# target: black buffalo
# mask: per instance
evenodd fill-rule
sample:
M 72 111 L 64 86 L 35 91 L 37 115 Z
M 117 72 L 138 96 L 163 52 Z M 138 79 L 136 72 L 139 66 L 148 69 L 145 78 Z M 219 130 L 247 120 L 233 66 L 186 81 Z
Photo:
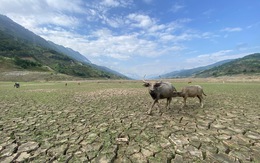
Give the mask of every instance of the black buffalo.
M 17 81 L 14 85 L 15 88 L 19 88 L 20 86 L 20 85 Z
M 156 103 L 158 103 L 158 100 L 161 99 L 167 99 L 166 108 L 167 110 L 168 106 L 170 109 L 170 105 L 172 98 L 173 97 L 177 94 L 173 92 L 175 92 L 177 91 L 176 89 L 171 83 L 167 82 L 159 81 L 161 82 L 153 82 L 155 83 L 148 82 L 144 80 L 143 79 L 144 84 L 143 85 L 144 87 L 148 87 L 149 94 L 150 94 L 154 101 L 151 107 L 148 111 L 148 114 L 151 114 L 151 111 L 155 104 Z M 160 110 L 159 111 L 160 113 Z

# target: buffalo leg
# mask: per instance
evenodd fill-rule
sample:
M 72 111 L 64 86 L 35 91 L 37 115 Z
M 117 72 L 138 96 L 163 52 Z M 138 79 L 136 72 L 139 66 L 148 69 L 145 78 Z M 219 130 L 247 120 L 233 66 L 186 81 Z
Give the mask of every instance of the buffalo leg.
M 187 97 L 184 97 L 184 106 L 182 107 L 186 107 L 186 103 Z
M 166 109 L 170 109 L 170 105 L 172 98 L 167 98 Z
M 154 107 L 155 103 L 158 103 L 158 100 L 154 100 L 154 101 L 152 105 L 148 111 L 148 115 L 150 115 L 153 107 Z
M 204 105 L 203 102 L 203 97 L 198 95 L 197 97 L 198 97 L 200 101 L 200 105 L 202 109 Z

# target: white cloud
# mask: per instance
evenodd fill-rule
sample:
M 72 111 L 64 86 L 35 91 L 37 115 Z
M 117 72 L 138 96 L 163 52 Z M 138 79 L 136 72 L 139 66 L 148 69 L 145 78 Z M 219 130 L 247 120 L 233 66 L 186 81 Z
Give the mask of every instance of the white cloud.
M 56 1 L 50 0 L 46 0 L 47 3 L 50 8 L 56 11 L 64 11 L 74 13 L 85 13 L 85 11 L 83 7 L 82 6 L 84 5 L 84 1 L 78 0 L 69 1 L 65 0 L 54 0 Z
M 200 37 L 206 39 L 210 39 L 215 38 L 220 36 L 218 35 L 217 35 L 211 32 L 204 32 L 200 34 Z
M 174 13 L 178 12 L 184 8 L 186 6 L 182 5 L 181 5 L 177 3 L 176 3 L 171 7 L 171 11 Z
M 41 13 L 47 7 L 47 3 L 44 1 L 29 1 L 23 0 L 19 1 L 15 0 L 1 0 L 1 2 L 0 9 L 1 13 L 5 14 L 10 12 L 15 13 L 21 13 L 23 15 L 30 15 L 31 13 L 35 14 L 36 13 Z
M 116 14 L 112 14 L 110 11 L 113 9 L 122 8 L 126 8 L 132 5 L 133 4 L 133 0 L 104 0 L 100 1 L 98 0 L 96 1 L 92 1 L 88 3 L 85 3 L 85 9 L 87 14 L 83 16 L 85 16 L 88 23 L 90 22 L 97 23 L 102 25 L 111 27 L 116 28 L 122 27 L 124 24 L 124 17 L 121 15 Z
M 200 55 L 199 54 L 198 58 L 211 58 L 216 59 L 214 58 L 224 56 L 231 52 L 233 51 L 231 50 L 222 50 L 220 51 L 208 54 Z
M 104 0 L 100 3 L 106 6 L 110 6 L 115 7 L 119 5 L 120 3 L 118 1 L 114 0 Z
M 132 4 L 132 0 L 102 0 L 104 1 L 100 2 L 100 4 L 108 7 L 125 7 L 131 4 Z
M 131 4 L 132 4 L 132 0 L 102 0 L 104 1 L 100 2 L 100 4 L 105 6 L 112 7 L 125 7 Z
M 99 1 L 101 0 L 95 0 L 97 1 L 93 1 L 85 3 L 86 7 L 93 13 L 94 10 L 95 12 L 95 14 L 91 16 L 99 17 L 101 15 L 103 16 L 108 14 L 108 11 L 115 8 L 125 8 L 132 5 L 133 4 L 133 0 L 105 0 Z
M 137 27 L 147 29 L 145 28 L 149 28 L 155 24 L 155 21 L 152 19 L 147 15 L 133 13 L 127 16 L 127 17 L 129 21 L 127 22 L 133 27 Z
M 240 58 L 244 56 L 250 54 L 248 53 L 237 53 L 233 50 L 221 50 L 219 51 L 207 54 L 200 55 L 195 57 L 196 58 L 191 58 L 186 60 L 186 64 L 187 62 L 190 66 L 189 68 L 199 67 L 198 66 L 199 63 L 199 66 L 204 66 L 218 62 L 223 60 L 232 59 Z
M 243 42 L 241 42 L 236 45 L 236 49 L 240 51 L 244 51 L 248 49 L 248 44 Z
M 81 13 L 85 13 L 84 7 L 83 9 L 82 7 L 83 1 L 79 0 L 70 1 L 62 0 L 54 0 L 56 1 L 50 0 L 1 0 L 1 4 L 0 8 L 2 13 L 10 12 L 25 15 L 42 15 L 48 13 L 58 13 L 62 12 Z
M 102 56 L 111 57 L 115 59 L 122 60 L 127 60 L 134 56 L 155 57 L 168 54 L 168 53 L 172 53 L 180 51 L 184 48 L 180 45 L 171 45 L 173 46 L 163 45 L 160 41 L 153 41 L 140 38 L 139 34 L 136 33 L 120 35 L 114 35 L 113 32 L 107 29 L 103 29 L 92 32 L 90 35 L 84 36 L 58 28 L 54 29 L 42 28 L 38 32 L 46 39 L 73 49 L 78 51 L 83 54 L 89 59 L 98 57 Z
M 239 27 L 231 28 L 228 27 L 223 29 L 220 31 L 229 32 L 238 32 L 242 31 L 242 28 Z
M 207 18 L 211 18 L 209 17 L 216 11 L 213 9 L 209 9 L 207 10 L 201 14 L 205 15 Z
M 15 0 L 2 0 L 1 2 L 0 9 L 1 13 L 6 15 L 18 23 L 27 28 L 34 31 L 40 26 L 50 24 L 57 26 L 71 27 L 75 27 L 79 24 L 80 20 L 74 16 L 70 16 L 64 12 L 73 12 L 82 13 L 84 12 L 80 5 L 80 1 L 75 1 L 71 2 L 62 0 L 54 1 L 46 0 L 45 2 L 44 0 L 40 1 L 29 1 L 23 0 L 19 1 Z
M 100 16 L 100 17 L 102 20 L 103 24 L 107 25 L 114 28 L 119 28 L 123 26 L 124 26 L 124 22 L 123 18 L 119 17 L 108 17 L 104 15 Z
M 260 26 L 260 22 L 258 22 L 260 21 L 256 22 L 247 26 L 246 28 L 248 29 L 257 28 Z

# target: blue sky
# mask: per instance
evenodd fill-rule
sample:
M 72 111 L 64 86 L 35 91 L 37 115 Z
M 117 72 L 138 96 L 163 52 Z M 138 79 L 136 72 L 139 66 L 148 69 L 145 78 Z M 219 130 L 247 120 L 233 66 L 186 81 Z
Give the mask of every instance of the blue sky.
M 193 68 L 210 64 L 227 59 L 242 57 L 250 53 L 260 52 L 260 0 L 237 0 L 233 1 L 221 0 L 202 0 L 198 1 L 192 0 L 72 0 L 0 0 L 0 13 L 9 17 L 18 23 L 37 34 L 46 39 L 78 51 L 85 56 L 93 63 L 100 65 L 106 66 L 131 77 L 154 76 L 177 70 L 184 69 Z

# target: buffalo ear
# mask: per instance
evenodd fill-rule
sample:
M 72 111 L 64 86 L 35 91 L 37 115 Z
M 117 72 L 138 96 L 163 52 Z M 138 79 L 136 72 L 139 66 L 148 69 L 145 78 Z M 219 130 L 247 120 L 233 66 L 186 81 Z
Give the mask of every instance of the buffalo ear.
M 142 85 L 145 87 L 149 87 L 151 84 L 147 82 L 146 82 Z

